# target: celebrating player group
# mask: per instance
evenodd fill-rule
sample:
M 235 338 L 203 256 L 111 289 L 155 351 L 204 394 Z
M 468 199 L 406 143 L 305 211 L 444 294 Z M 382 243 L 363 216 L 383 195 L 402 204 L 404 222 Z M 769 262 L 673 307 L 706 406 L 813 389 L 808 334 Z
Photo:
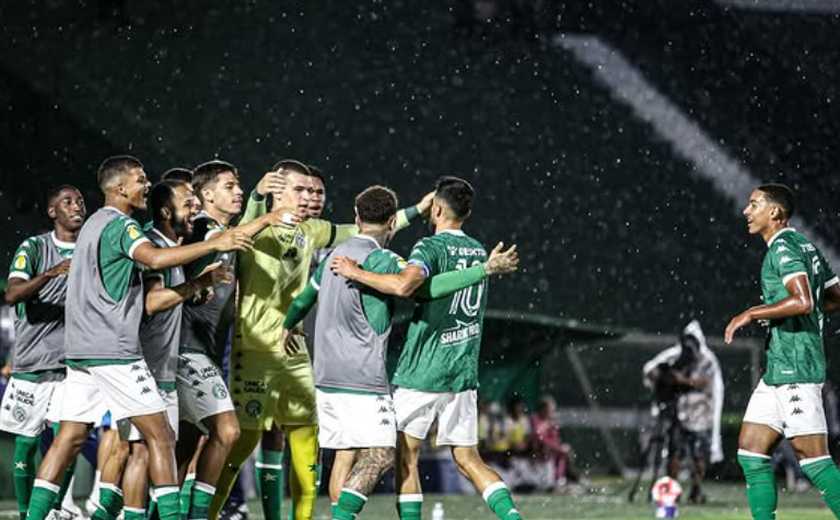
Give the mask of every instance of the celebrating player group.
M 503 480 L 477 455 L 477 398 L 479 353 L 490 275 L 513 273 L 519 264 L 516 248 L 498 244 L 490 253 L 462 229 L 470 214 L 475 190 L 465 179 L 443 176 L 417 204 L 399 210 L 397 193 L 379 184 L 363 190 L 354 200 L 355 222 L 337 225 L 320 218 L 327 194 L 324 175 L 316 168 L 291 159 L 276 163 L 248 195 L 241 189 L 236 166 L 216 159 L 189 169 L 171 169 L 153 186 L 137 158 L 120 156 L 105 159 L 96 174 L 105 205 L 89 216 L 79 189 L 61 185 L 48 192 L 47 211 L 53 230 L 24 240 L 13 257 L 5 300 L 16 307 L 16 336 L 11 379 L 0 410 L 0 428 L 15 435 L 14 482 L 21 520 L 41 520 L 58 515 L 75 460 L 91 430 L 108 413 L 119 436 L 103 467 L 92 516 L 95 520 L 216 519 L 242 466 L 259 445 L 257 476 L 266 519 L 279 520 L 283 483 L 283 451 L 287 443 L 292 458 L 288 478 L 295 520 L 312 520 L 320 471 L 320 448 L 337 450 L 329 485 L 333 519 L 352 520 L 359 515 L 383 472 L 395 467 L 399 519 L 420 520 L 423 500 L 418 460 L 422 443 L 437 421 L 437 444 L 450 446 L 454 462 L 501 520 L 522 519 Z M 389 380 L 385 366 L 395 298 L 415 298 L 415 309 L 394 376 Z M 395 234 L 423 215 L 434 234 L 417 242 L 407 259 L 386 248 Z M 35 474 L 35 453 L 42 430 L 56 424 L 56 435 Z M 148 208 L 151 220 L 143 225 L 131 215 Z

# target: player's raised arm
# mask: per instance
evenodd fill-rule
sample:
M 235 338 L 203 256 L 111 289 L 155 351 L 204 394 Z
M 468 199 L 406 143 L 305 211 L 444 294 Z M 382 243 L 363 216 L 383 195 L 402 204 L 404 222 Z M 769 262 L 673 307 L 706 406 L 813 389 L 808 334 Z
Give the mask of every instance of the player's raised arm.
M 252 246 L 252 238 L 238 229 L 232 229 L 220 233 L 212 239 L 183 246 L 168 248 L 158 248 L 147 241 L 139 245 L 134 249 L 132 259 L 154 270 L 158 270 L 183 265 L 212 253 L 220 252 L 249 250 Z
M 161 274 L 157 276 L 153 273 L 144 277 L 145 303 L 146 314 L 150 315 L 168 310 L 196 296 L 204 290 L 223 284 L 231 284 L 232 276 L 229 266 L 224 265 L 219 261 L 206 267 L 199 277 L 170 288 L 165 287 Z

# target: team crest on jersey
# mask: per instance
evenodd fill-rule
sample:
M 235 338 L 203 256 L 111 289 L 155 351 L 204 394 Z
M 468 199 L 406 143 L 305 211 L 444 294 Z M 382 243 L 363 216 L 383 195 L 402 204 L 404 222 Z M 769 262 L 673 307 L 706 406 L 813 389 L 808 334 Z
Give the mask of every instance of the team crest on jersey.
M 22 270 L 26 268 L 27 261 L 27 257 L 24 253 L 20 253 L 17 257 L 15 261 L 15 269 L 20 270 Z
M 249 416 L 254 417 L 259 417 L 262 411 L 262 407 L 261 403 L 257 400 L 250 400 L 246 405 L 245 411 Z
M 220 383 L 216 383 L 213 387 L 212 391 L 214 396 L 218 400 L 222 400 L 228 397 L 228 393 L 227 389 L 224 384 Z
M 298 230 L 295 235 L 294 240 L 294 245 L 300 248 L 305 248 L 306 244 L 306 238 L 303 232 L 299 230 Z
M 141 237 L 141 234 L 137 226 L 133 225 L 128 226 L 127 231 L 128 235 L 132 240 L 136 240 Z
M 408 266 L 408 262 L 404 259 L 403 258 L 399 258 L 397 261 L 397 265 L 400 269 L 404 269 Z
M 12 415 L 15 420 L 19 423 L 24 423 L 28 417 L 26 410 L 22 406 L 17 405 L 12 408 Z

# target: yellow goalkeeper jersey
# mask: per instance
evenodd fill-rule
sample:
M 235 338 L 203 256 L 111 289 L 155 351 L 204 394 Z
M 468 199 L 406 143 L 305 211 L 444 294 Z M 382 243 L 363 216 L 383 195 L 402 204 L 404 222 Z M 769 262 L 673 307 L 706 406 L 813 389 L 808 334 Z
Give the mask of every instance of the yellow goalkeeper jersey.
M 281 349 L 280 339 L 283 323 L 291 303 L 304 289 L 308 281 L 314 250 L 336 246 L 359 233 L 356 224 L 335 224 L 321 219 L 309 219 L 293 229 L 278 227 L 268 227 L 254 237 L 254 246 L 252 250 L 238 253 L 237 276 L 239 287 L 239 303 L 232 347 L 238 351 L 277 351 Z M 246 223 L 267 212 L 265 200 L 257 201 L 253 195 L 248 197 L 248 203 L 241 223 Z M 400 210 L 397 215 L 397 230 L 408 226 L 410 218 L 405 210 Z

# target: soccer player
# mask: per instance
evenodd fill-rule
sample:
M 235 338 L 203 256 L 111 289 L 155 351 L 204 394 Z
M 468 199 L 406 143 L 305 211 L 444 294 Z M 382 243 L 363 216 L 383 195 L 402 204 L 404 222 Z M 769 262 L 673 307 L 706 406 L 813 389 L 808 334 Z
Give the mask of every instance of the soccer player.
M 175 383 L 178 361 L 183 302 L 199 295 L 201 291 L 222 284 L 229 284 L 232 278 L 227 268 L 220 268 L 221 264 L 213 264 L 199 277 L 190 281 L 186 280 L 182 267 L 174 267 L 158 271 L 144 271 L 145 315 L 140 328 L 140 340 L 143 354 L 160 394 L 167 406 L 167 418 L 170 426 L 177 435 L 178 429 L 178 402 Z M 179 241 L 192 233 L 192 219 L 196 216 L 192 186 L 182 181 L 162 181 L 153 187 L 150 194 L 150 202 L 153 221 L 147 236 L 156 246 L 162 248 L 175 247 Z M 148 474 L 148 453 L 139 430 L 123 420 L 119 425 L 121 436 L 130 442 L 130 451 L 123 475 L 123 489 L 125 496 L 125 520 L 145 520 Z
M 174 435 L 165 418 L 165 403 L 149 383 L 151 375 L 143 358 L 138 336 L 143 310 L 143 296 L 138 263 L 157 270 L 184 264 L 214 251 L 228 251 L 247 248 L 252 244 L 250 238 L 238 231 L 226 232 L 210 242 L 175 248 L 158 248 L 151 244 L 131 215 L 136 209 L 145 209 L 149 185 L 142 165 L 135 157 L 117 156 L 105 160 L 98 170 L 98 182 L 105 196 L 105 206 L 91 216 L 79 233 L 68 279 L 65 312 L 65 337 L 67 373 L 65 395 L 74 397 L 63 399 L 59 432 L 41 464 L 33 489 L 29 506 L 29 520 L 43 520 L 55 499 L 62 474 L 78 453 L 87 436 L 88 427 L 101 418 L 103 405 L 111 411 L 113 420 L 130 419 L 146 439 L 149 450 L 150 472 L 163 520 L 176 519 L 179 513 L 177 478 L 174 454 Z
M 317 299 L 321 301 L 315 331 L 315 376 L 319 423 L 319 442 L 322 447 L 348 454 L 353 468 L 341 483 L 340 496 L 333 508 L 333 519 L 353 520 L 360 512 L 381 475 L 393 465 L 396 442 L 395 415 L 387 377 L 386 358 L 393 308 L 392 297 L 346 281 L 328 272 L 324 274 L 326 263 L 321 265 L 304 291 L 293 303 L 284 324 L 284 335 L 286 339 Z M 372 186 L 355 198 L 356 220 L 361 234 L 338 246 L 333 254 L 351 259 L 368 272 L 388 274 L 401 272 L 407 264 L 401 257 L 384 248 L 393 236 L 396 222 L 397 198 L 392 191 L 381 186 Z M 515 271 L 518 258 L 513 250 L 510 255 L 496 254 L 488 262 L 465 271 L 443 274 L 434 278 L 430 287 L 439 286 L 428 297 L 440 298 L 482 281 L 487 275 Z
M 181 352 L 177 376 L 178 394 L 182 414 L 178 444 L 179 475 L 185 476 L 187 466 L 194 454 L 202 434 L 208 435 L 198 459 L 188 514 L 189 520 L 202 520 L 207 518 L 207 511 L 215 491 L 215 487 L 231 447 L 238 437 L 240 429 L 227 386 L 219 368 L 233 314 L 235 285 L 235 277 L 233 283 L 216 287 L 206 302 L 195 305 L 185 305 L 181 336 Z M 230 163 L 214 160 L 198 166 L 194 171 L 193 187 L 204 208 L 193 221 L 193 231 L 187 243 L 212 242 L 213 237 L 227 229 L 231 222 L 242 211 L 243 193 L 239 183 L 237 168 Z M 194 279 L 210 264 L 220 262 L 228 267 L 231 273 L 235 273 L 236 254 L 223 252 L 210 254 L 185 266 L 186 279 Z M 236 228 L 251 237 L 270 225 L 277 226 L 282 224 L 280 213 L 269 213 Z M 279 179 L 281 189 L 283 179 Z
M 26 520 L 28 506 L 35 476 L 35 457 L 41 433 L 49 421 L 57 425 L 66 370 L 63 365 L 64 357 L 64 308 L 67 286 L 67 278 L 77 236 L 86 215 L 84 199 L 77 188 L 65 185 L 51 190 L 47 197 L 47 213 L 52 223 L 52 231 L 26 239 L 15 252 L 10 270 L 5 298 L 6 303 L 16 306 L 15 334 L 16 338 L 11 368 L 12 372 L 0 411 L 0 429 L 15 435 L 14 486 L 21 520 Z M 55 505 L 59 506 L 64 498 L 63 494 Z M 66 484 L 61 493 L 67 493 Z
M 220 480 L 210 517 L 215 518 L 240 467 L 262 439 L 262 448 L 259 454 L 258 477 L 261 481 L 265 516 L 269 520 L 280 520 L 283 439 L 279 429 L 283 427 L 289 443 L 294 476 L 290 481 L 295 517 L 300 520 L 311 520 L 316 493 L 315 485 L 318 470 L 317 415 L 311 363 L 301 335 L 294 335 L 291 355 L 286 355 L 281 338 L 282 325 L 291 302 L 306 287 L 313 250 L 338 245 L 359 232 L 355 225 L 336 225 L 320 219 L 309 219 L 292 229 L 270 228 L 255 236 L 256 250 L 239 256 L 240 300 L 232 347 L 231 388 L 235 396 L 242 435 L 227 460 L 228 469 Z M 275 205 L 295 209 L 300 216 L 305 218 L 312 191 L 312 174 L 304 164 L 288 159 L 275 165 L 274 171 L 282 170 L 287 184 L 282 192 L 273 194 Z M 267 211 L 265 197 L 269 193 L 259 187 L 250 198 L 243 221 Z M 398 230 L 423 211 L 425 201 L 420 205 L 398 212 Z
M 788 187 L 778 184 L 760 185 L 753 193 L 743 213 L 747 220 L 749 233 L 760 236 L 768 247 L 761 270 L 761 284 L 764 304 L 752 307 L 732 318 L 725 331 L 725 341 L 730 344 L 736 331 L 754 321 L 766 321 L 768 328 L 766 369 L 747 406 L 739 437 L 738 460 L 745 474 L 748 501 L 755 520 L 769 520 L 776 518 L 777 496 L 771 453 L 784 435 L 793 447 L 802 469 L 818 489 L 836 518 L 840 518 L 840 473 L 832 460 L 827 447 L 827 431 L 822 392 L 826 369 L 823 340 L 824 313 L 837 311 L 840 304 L 840 287 L 837 277 L 822 254 L 808 238 L 787 225 L 795 210 L 795 196 Z
M 422 496 L 418 467 L 419 451 L 433 421 L 438 420 L 437 445 L 451 447 L 452 456 L 460 472 L 470 480 L 495 514 L 503 520 L 519 520 L 521 516 L 515 507 L 508 489 L 497 473 L 484 463 L 477 450 L 477 396 L 479 353 L 487 294 L 486 280 L 444 298 L 419 300 L 410 325 L 407 340 L 401 353 L 393 379 L 398 436 L 396 480 L 399 516 L 403 520 L 421 519 Z M 463 233 L 462 227 L 470 214 L 474 192 L 468 181 L 447 175 L 437 182 L 429 223 L 435 234 L 418 242 L 410 255 L 407 267 L 399 274 L 383 275 L 360 269 L 344 258 L 336 257 L 331 266 L 334 272 L 386 294 L 406 297 L 414 293 L 426 279 L 437 274 L 464 270 L 484 262 L 488 257 L 481 243 Z

